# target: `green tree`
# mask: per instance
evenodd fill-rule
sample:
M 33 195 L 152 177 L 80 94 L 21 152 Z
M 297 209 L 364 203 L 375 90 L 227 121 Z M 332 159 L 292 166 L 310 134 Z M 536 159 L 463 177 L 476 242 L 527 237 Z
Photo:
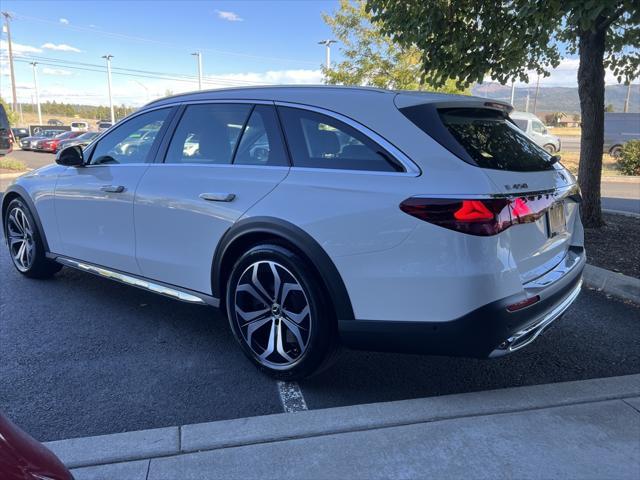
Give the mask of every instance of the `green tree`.
M 8 121 L 11 126 L 15 126 L 17 124 L 18 120 L 18 116 L 17 112 L 14 112 L 4 99 L 0 97 L 0 103 L 4 109 L 6 113 Z
M 583 196 L 581 210 L 583 221 L 588 228 L 602 226 L 600 195 L 603 145 L 604 111 L 604 70 L 610 67 L 619 82 L 632 80 L 640 73 L 640 9 L 636 0 L 550 0 L 546 1 L 510 0 L 502 2 L 479 0 L 368 0 L 368 9 L 374 21 L 380 23 L 383 33 L 390 35 L 401 45 L 416 46 L 420 51 L 426 80 L 439 86 L 456 77 L 461 86 L 480 81 L 486 76 L 505 84 L 515 78 L 528 82 L 528 70 L 547 77 L 550 69 L 556 67 L 565 54 L 579 53 L 578 86 L 582 117 L 581 154 L 579 181 Z
M 323 20 L 332 30 L 334 37 L 338 40 L 343 60 L 329 68 L 323 68 L 326 83 L 331 84 L 376 86 L 380 88 L 437 91 L 449 93 L 468 93 L 467 89 L 457 87 L 454 79 L 436 87 L 424 80 L 420 52 L 415 46 L 401 47 L 388 36 L 383 35 L 379 27 L 371 22 L 371 15 L 366 10 L 366 0 L 341 0 L 339 8 L 332 14 L 323 13 Z
M 614 105 L 610 103 L 605 107 L 605 112 L 614 112 Z

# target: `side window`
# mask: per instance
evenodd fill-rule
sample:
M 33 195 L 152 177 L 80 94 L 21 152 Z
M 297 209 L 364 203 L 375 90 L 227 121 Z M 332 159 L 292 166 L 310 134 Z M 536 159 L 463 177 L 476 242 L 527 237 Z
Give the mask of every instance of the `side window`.
M 165 159 L 165 163 L 229 164 L 231 163 L 234 151 L 243 127 L 252 108 L 250 104 L 200 104 L 187 106 L 172 138 Z
M 512 119 L 512 120 L 522 131 L 526 132 L 527 130 L 528 121 L 523 119 Z
M 338 120 L 318 113 L 300 109 L 285 107 L 279 107 L 287 140 L 291 151 L 294 166 L 304 167 L 392 172 L 397 171 L 402 171 L 402 167 L 396 162 L 378 145 L 360 132 Z
M 119 164 L 142 163 L 150 161 L 148 157 L 155 140 L 167 117 L 170 110 L 170 108 L 156 110 L 139 115 L 125 122 L 103 137 L 97 144 L 92 154 L 90 164 Z
M 274 106 L 256 105 L 246 125 L 234 160 L 234 164 L 264 166 L 285 166 L 289 164 Z
M 541 122 L 533 120 L 532 123 L 532 130 L 537 133 L 544 134 L 545 132 L 545 128 L 543 124 Z

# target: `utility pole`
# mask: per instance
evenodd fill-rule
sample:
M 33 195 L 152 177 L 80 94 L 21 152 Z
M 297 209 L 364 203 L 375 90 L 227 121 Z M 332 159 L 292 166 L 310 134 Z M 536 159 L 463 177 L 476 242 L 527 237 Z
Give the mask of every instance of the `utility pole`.
M 515 96 L 515 80 L 513 80 L 512 83 L 511 90 L 510 103 L 513 107 L 514 104 Z
M 42 125 L 42 121 L 41 106 L 39 96 L 39 92 L 37 78 L 37 62 L 30 62 L 30 66 L 31 64 L 33 68 L 33 74 L 35 94 L 36 101 L 37 105 L 38 119 L 39 124 Z
M 629 113 L 628 112 L 630 100 L 631 88 L 631 81 L 628 81 L 627 86 L 627 91 L 625 99 L 623 112 L 625 113 Z
M 330 61 L 330 49 L 332 44 L 337 43 L 337 41 L 328 39 L 326 40 L 319 41 L 318 44 L 323 45 L 325 45 L 326 49 L 325 65 L 326 69 L 330 69 L 331 62 Z
M 529 89 L 527 89 L 527 93 L 525 105 L 525 112 L 528 112 L 529 105 L 530 95 Z
M 540 75 L 538 75 L 537 80 L 535 94 L 533 106 L 533 113 L 536 114 L 537 108 L 537 102 L 539 91 L 539 87 Z
M 8 46 L 8 50 L 10 69 L 10 74 L 12 89 L 12 102 L 13 100 L 12 108 L 15 113 L 17 110 L 17 100 L 16 87 L 14 67 L 12 45 L 11 35 L 10 28 L 10 22 L 11 16 L 9 12 L 2 12 L 2 14 L 5 18 L 5 22 L 7 35 Z
M 202 55 L 200 51 L 190 54 L 197 57 L 197 61 L 198 81 L 198 90 L 202 90 Z
M 107 66 L 108 82 L 108 89 L 109 99 L 110 111 L 111 121 L 112 125 L 115 124 L 115 119 L 113 103 L 112 96 L 111 70 L 111 60 L 113 56 L 109 54 L 102 56 L 102 58 L 106 59 Z

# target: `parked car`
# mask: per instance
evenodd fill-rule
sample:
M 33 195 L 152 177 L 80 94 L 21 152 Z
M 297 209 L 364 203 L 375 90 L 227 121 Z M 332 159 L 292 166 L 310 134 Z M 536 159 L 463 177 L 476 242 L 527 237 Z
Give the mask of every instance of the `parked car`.
M 83 147 L 87 146 L 91 141 L 100 134 L 97 132 L 85 132 L 80 135 L 74 138 L 64 139 L 58 142 L 56 149 L 56 153 L 61 150 L 67 147 L 77 145 Z
M 17 141 L 28 136 L 29 136 L 29 132 L 28 128 L 17 127 L 11 129 L 13 133 L 14 139 Z
M 63 126 L 64 124 L 63 122 L 57 119 L 50 119 L 49 121 L 48 119 L 47 125 L 54 126 Z
M 35 150 L 39 141 L 52 138 L 62 133 L 64 133 L 59 130 L 44 130 L 37 134 L 37 135 L 26 137 L 20 140 L 20 145 L 22 150 Z
M 87 122 L 81 121 L 75 121 L 70 124 L 71 130 L 72 131 L 76 131 L 85 132 L 89 130 L 89 125 Z
M 0 477 L 4 480 L 73 480 L 71 473 L 52 452 L 21 429 L 0 413 Z
M 112 124 L 111 122 L 102 122 L 98 123 L 98 131 L 102 132 L 110 128 L 111 128 Z
M 616 157 L 620 156 L 625 143 L 632 140 L 640 140 L 640 113 L 605 113 L 604 124 L 604 152 Z
M 561 141 L 559 137 L 549 133 L 548 129 L 538 117 L 532 113 L 513 111 L 509 115 L 512 121 L 523 131 L 530 137 L 533 139 L 536 144 L 545 149 L 548 153 L 553 154 L 561 150 Z
M 3 105 L 0 103 L 0 156 L 6 155 L 12 152 L 13 148 L 14 140 L 13 134 Z
M 26 277 L 50 277 L 65 265 L 194 304 L 208 304 L 226 309 L 232 332 L 244 353 L 261 369 L 279 378 L 302 378 L 327 366 L 340 341 L 350 347 L 478 357 L 500 357 L 527 346 L 561 316 L 579 294 L 585 255 L 579 209 L 580 195 L 574 176 L 508 119 L 509 104 L 476 97 L 349 87 L 265 87 L 190 93 L 156 101 L 126 118 L 84 149 L 70 146 L 57 154 L 56 164 L 25 174 L 8 187 L 2 201 L 3 223 L 15 269 Z M 144 132 L 155 137 L 138 148 L 120 148 Z
M 38 151 L 49 152 L 56 152 L 59 142 L 70 139 L 76 138 L 84 132 L 78 131 L 66 131 L 68 132 L 63 132 L 51 138 L 44 138 L 36 142 L 34 150 Z

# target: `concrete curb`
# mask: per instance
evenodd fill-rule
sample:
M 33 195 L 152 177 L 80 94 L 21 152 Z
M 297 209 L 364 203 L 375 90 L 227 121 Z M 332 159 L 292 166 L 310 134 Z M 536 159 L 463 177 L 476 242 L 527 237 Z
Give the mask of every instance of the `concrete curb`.
M 603 213 L 606 213 L 619 215 L 626 216 L 634 218 L 640 218 L 640 213 L 631 212 L 627 211 L 610 209 L 602 209 Z
M 184 453 L 321 436 L 438 421 L 458 418 L 508 413 L 640 396 L 640 375 L 624 376 L 451 395 L 445 396 L 278 414 L 182 426 L 56 441 L 45 443 L 69 468 L 85 467 L 176 455 Z
M 587 264 L 584 269 L 583 278 L 585 286 L 618 298 L 640 304 L 640 279 L 628 276 L 595 266 Z

